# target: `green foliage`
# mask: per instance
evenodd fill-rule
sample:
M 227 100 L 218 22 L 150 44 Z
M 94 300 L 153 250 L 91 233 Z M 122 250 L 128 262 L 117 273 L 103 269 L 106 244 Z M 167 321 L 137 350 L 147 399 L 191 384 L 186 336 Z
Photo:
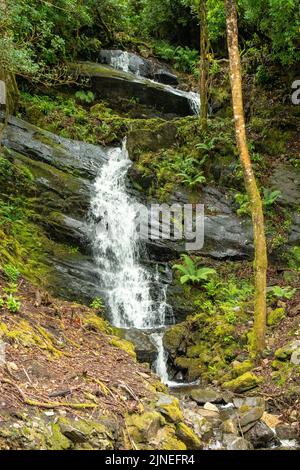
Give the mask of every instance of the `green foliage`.
M 95 100 L 95 96 L 93 92 L 92 91 L 88 91 L 80 90 L 75 93 L 75 98 L 79 101 L 81 102 L 90 104 L 91 103 Z
M 188 282 L 199 284 L 197 283 L 203 283 L 203 281 L 207 281 L 209 277 L 210 277 L 217 272 L 214 269 L 205 267 L 197 268 L 197 258 L 195 261 L 184 253 L 181 257 L 183 260 L 183 264 L 177 264 L 173 265 L 173 269 L 175 269 L 181 273 L 180 281 L 182 285 Z
M 96 298 L 91 302 L 90 307 L 97 310 L 103 310 L 104 306 L 104 304 L 103 299 L 98 297 L 99 298 Z
M 189 73 L 196 73 L 198 69 L 199 65 L 199 51 L 192 49 L 188 47 L 177 46 L 173 46 L 166 41 L 155 41 L 154 44 L 154 51 L 157 56 L 162 59 L 171 62 L 177 70 Z
M 20 273 L 18 269 L 14 266 L 10 264 L 6 264 L 3 268 L 3 271 L 7 279 L 11 282 L 16 283 L 20 275 Z
M 21 302 L 16 298 L 14 296 L 10 294 L 7 299 L 6 301 L 6 305 L 9 311 L 13 313 L 15 313 L 19 311 L 21 307 Z
M 280 196 L 281 195 L 281 191 L 268 189 L 269 188 L 263 188 L 263 204 L 265 208 L 268 208 L 272 206 Z
M 236 202 L 239 206 L 238 210 L 237 208 L 237 213 L 239 216 L 248 215 L 250 214 L 250 206 L 249 199 L 247 194 L 238 192 L 239 193 L 236 193 L 234 197 Z
M 272 286 L 272 287 L 268 289 L 268 296 L 272 298 L 280 298 L 290 300 L 293 298 L 297 290 L 296 288 L 293 288 L 289 286 L 284 287 L 278 286 Z

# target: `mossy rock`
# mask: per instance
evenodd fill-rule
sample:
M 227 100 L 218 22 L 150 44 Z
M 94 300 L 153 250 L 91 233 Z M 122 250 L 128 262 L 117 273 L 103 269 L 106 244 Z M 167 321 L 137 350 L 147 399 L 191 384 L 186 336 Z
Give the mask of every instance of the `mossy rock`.
M 127 340 L 116 337 L 112 337 L 110 341 L 110 344 L 118 348 L 123 350 L 128 354 L 135 359 L 136 359 L 136 355 L 135 351 L 134 346 L 131 342 L 127 341 Z
M 151 438 L 155 437 L 158 431 L 163 424 L 163 419 L 160 413 L 156 411 L 150 410 L 152 411 L 146 411 L 140 415 L 136 414 L 128 415 L 126 418 L 126 425 L 130 437 L 133 442 L 138 445 L 142 444 L 143 446 L 147 444 Z
M 187 447 L 187 449 L 192 450 L 198 450 L 202 448 L 202 444 L 201 441 L 194 431 L 184 423 L 178 423 L 176 427 L 176 435 Z
M 238 377 L 252 370 L 254 366 L 253 362 L 251 360 L 247 360 L 241 363 L 237 361 L 235 361 L 232 363 L 233 371 L 232 369 L 232 374 L 234 378 Z
M 169 395 L 161 393 L 159 393 L 159 398 L 156 404 L 156 407 L 161 414 L 169 421 L 173 423 L 178 423 L 182 421 L 183 421 L 183 416 L 182 412 L 180 408 L 179 401 L 178 399 Z
M 232 380 L 222 383 L 222 387 L 228 390 L 238 393 L 242 393 L 252 389 L 258 386 L 264 380 L 261 378 L 256 376 L 253 372 L 247 372 Z
M 160 429 L 157 434 L 156 438 L 151 443 L 154 449 L 171 451 L 178 450 L 178 451 L 187 450 L 187 447 L 185 443 L 177 437 L 176 432 L 174 426 L 168 425 Z
M 271 310 L 268 314 L 267 321 L 267 325 L 270 326 L 276 326 L 280 324 L 282 320 L 286 317 L 286 312 L 284 308 L 276 308 L 278 309 Z
M 165 332 L 163 340 L 164 346 L 168 353 L 176 357 L 178 351 L 184 352 L 185 347 L 184 345 L 184 341 L 186 337 L 187 332 L 185 323 L 181 323 L 171 327 Z
M 201 359 L 197 358 L 176 357 L 175 362 L 175 366 L 182 370 L 186 372 L 188 381 L 192 381 L 196 380 L 200 377 L 203 370 L 203 364 Z

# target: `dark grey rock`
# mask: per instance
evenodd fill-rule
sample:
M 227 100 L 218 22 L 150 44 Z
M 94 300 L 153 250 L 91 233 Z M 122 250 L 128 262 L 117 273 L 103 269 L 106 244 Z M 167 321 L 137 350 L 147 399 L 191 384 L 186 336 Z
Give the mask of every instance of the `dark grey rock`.
M 120 50 L 100 50 L 99 59 L 101 63 L 109 65 L 119 70 L 132 73 L 141 77 L 150 78 L 162 83 L 172 85 L 177 85 L 178 81 L 177 77 L 170 69 L 170 68 L 155 61 L 150 59 L 146 59 L 134 53 Z
M 139 103 L 147 106 L 156 107 L 166 113 L 172 113 L 179 116 L 186 116 L 195 114 L 192 101 L 187 92 L 159 83 L 154 82 L 146 78 L 140 77 L 130 72 L 126 72 L 115 69 L 109 66 L 95 63 L 81 63 L 76 66 L 76 74 L 90 78 L 93 91 L 100 97 L 113 99 L 137 97 Z
M 155 345 L 151 340 L 150 334 L 144 331 L 139 330 L 135 329 L 119 329 L 121 336 L 125 339 L 133 343 L 135 348 L 136 355 L 139 362 L 146 362 L 152 364 L 156 361 L 158 354 L 157 349 Z
M 61 137 L 41 129 L 15 117 L 11 117 L 3 138 L 3 144 L 19 153 L 39 162 L 43 162 L 68 173 L 74 174 L 89 178 L 94 178 L 98 173 L 104 162 L 108 159 L 107 151 L 102 147 L 68 139 Z
M 250 441 L 254 448 L 265 448 L 271 445 L 278 443 L 278 441 L 273 431 L 262 421 L 258 421 L 251 429 L 244 433 L 244 437 L 249 441 Z

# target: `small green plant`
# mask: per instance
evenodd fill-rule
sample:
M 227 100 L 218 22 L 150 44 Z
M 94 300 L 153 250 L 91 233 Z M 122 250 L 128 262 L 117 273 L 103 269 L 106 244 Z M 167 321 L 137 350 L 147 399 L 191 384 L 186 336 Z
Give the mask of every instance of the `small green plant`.
M 273 191 L 267 188 L 263 188 L 263 204 L 265 208 L 268 208 L 272 206 L 280 196 L 281 195 L 281 191 L 275 190 Z
M 289 300 L 291 300 L 295 294 L 297 290 L 296 288 L 293 288 L 289 286 L 285 287 L 277 286 L 271 286 L 273 287 L 269 288 L 268 293 L 269 297 L 282 298 Z
M 78 101 L 89 104 L 93 102 L 95 100 L 95 96 L 93 92 L 92 91 L 88 91 L 80 90 L 75 93 L 75 97 Z
M 16 283 L 10 282 L 9 285 L 4 288 L 3 287 L 3 291 L 7 294 L 13 294 L 17 292 L 18 288 L 18 284 Z
M 20 273 L 18 269 L 14 266 L 10 264 L 6 264 L 5 266 L 4 264 L 3 271 L 4 273 L 9 282 L 16 283 L 20 275 Z
M 0 298 L 0 309 L 4 307 L 5 302 L 3 298 L 1 296 Z
M 229 311 L 225 313 L 225 317 L 227 322 L 230 324 L 235 324 L 237 322 L 237 318 L 234 312 L 233 311 Z
M 180 278 L 180 284 L 184 284 L 188 282 L 195 283 L 200 283 L 204 281 L 207 281 L 209 277 L 216 273 L 215 269 L 205 267 L 199 268 L 197 266 L 197 259 L 195 263 L 188 255 L 183 254 L 181 257 L 183 260 L 183 264 L 177 264 L 173 265 L 173 269 L 175 269 L 183 274 Z
M 237 208 L 237 213 L 239 216 L 248 215 L 249 215 L 250 211 L 250 206 L 249 199 L 247 194 L 238 192 L 234 197 L 236 202 L 239 206 L 238 210 Z
M 104 307 L 104 303 L 102 298 L 98 297 L 96 298 L 91 302 L 90 307 L 97 310 L 102 310 Z
M 13 313 L 15 313 L 19 311 L 21 307 L 21 302 L 14 297 L 12 296 L 14 295 L 9 295 L 6 301 L 6 305 L 9 311 Z
M 202 184 L 206 182 L 206 178 L 201 170 L 200 169 L 198 176 L 195 177 L 186 173 L 179 173 L 179 176 L 183 177 L 182 182 L 191 188 L 193 188 Z

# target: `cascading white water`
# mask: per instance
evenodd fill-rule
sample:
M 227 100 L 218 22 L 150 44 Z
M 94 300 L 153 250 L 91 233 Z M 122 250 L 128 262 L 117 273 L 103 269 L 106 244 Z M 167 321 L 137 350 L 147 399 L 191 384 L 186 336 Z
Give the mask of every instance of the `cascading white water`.
M 197 93 L 189 91 L 185 91 L 168 85 L 159 84 L 171 93 L 181 96 L 183 96 L 187 98 L 189 102 L 191 109 L 194 114 L 199 114 L 200 110 L 200 95 Z M 110 59 L 110 65 L 114 68 L 126 72 L 130 72 L 130 56 L 128 52 L 124 51 L 121 52 L 117 55 L 112 55 Z M 139 66 L 134 74 L 141 79 Z M 158 83 L 153 80 L 142 78 L 146 82 L 151 82 Z
M 112 322 L 115 326 L 127 328 L 132 327 L 142 329 L 160 327 L 165 324 L 166 304 L 164 288 L 156 302 L 151 297 L 151 284 L 156 281 L 145 268 L 138 263 L 139 253 L 139 241 L 135 222 L 140 205 L 126 193 L 126 174 L 131 164 L 126 147 L 126 141 L 121 148 L 112 149 L 109 153 L 107 162 L 103 167 L 95 182 L 94 189 L 94 195 L 91 202 L 92 243 L 95 260 L 98 267 L 101 283 L 105 289 Z
M 128 53 L 129 52 L 124 51 L 118 55 L 112 55 L 111 60 L 111 66 L 116 69 L 121 70 L 125 72 L 129 72 L 130 62 L 130 57 Z
M 151 334 L 151 338 L 154 343 L 156 346 L 158 353 L 158 354 L 155 365 L 156 372 L 159 376 L 160 377 L 162 382 L 166 384 L 170 383 L 169 382 L 169 378 L 167 368 L 167 357 L 163 344 L 163 332 L 157 332 Z

